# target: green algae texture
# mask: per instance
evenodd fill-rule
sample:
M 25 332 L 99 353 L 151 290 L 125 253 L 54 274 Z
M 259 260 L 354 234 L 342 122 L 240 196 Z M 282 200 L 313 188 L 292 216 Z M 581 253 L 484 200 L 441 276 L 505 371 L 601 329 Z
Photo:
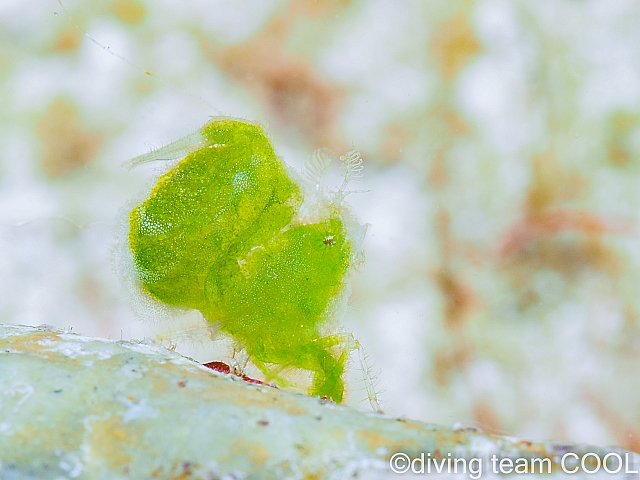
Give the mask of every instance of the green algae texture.
M 344 390 L 342 378 L 347 355 L 344 337 L 339 334 L 325 335 L 335 303 L 345 291 L 347 275 L 354 257 L 354 246 L 348 235 L 339 205 L 329 205 L 322 216 L 311 223 L 300 222 L 296 216 L 303 202 L 303 192 L 276 154 L 266 133 L 260 126 L 238 120 L 215 119 L 202 128 L 197 150 L 188 154 L 172 169 L 161 177 L 147 200 L 132 210 L 129 219 L 129 243 L 142 287 L 153 297 L 166 304 L 199 310 L 208 321 L 233 338 L 270 380 L 287 385 L 279 373 L 289 367 L 307 370 L 315 375 L 309 393 L 341 402 Z

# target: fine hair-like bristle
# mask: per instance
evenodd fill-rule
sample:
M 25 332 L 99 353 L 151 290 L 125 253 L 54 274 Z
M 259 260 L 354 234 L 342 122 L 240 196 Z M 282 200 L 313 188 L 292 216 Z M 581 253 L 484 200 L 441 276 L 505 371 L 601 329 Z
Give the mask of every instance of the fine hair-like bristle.
M 359 179 L 363 177 L 363 168 L 364 170 L 363 161 L 360 152 L 353 148 L 344 155 L 340 156 L 340 161 L 343 162 L 343 168 L 345 169 L 344 180 L 340 190 L 344 191 L 348 183 L 353 179 Z

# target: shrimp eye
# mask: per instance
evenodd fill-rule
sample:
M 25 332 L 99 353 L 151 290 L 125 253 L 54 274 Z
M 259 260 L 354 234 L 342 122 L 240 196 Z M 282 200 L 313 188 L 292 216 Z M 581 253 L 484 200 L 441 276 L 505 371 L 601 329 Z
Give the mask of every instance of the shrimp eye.
M 326 236 L 323 241 L 324 245 L 328 246 L 332 246 L 335 245 L 336 242 L 333 235 L 328 235 L 330 236 Z

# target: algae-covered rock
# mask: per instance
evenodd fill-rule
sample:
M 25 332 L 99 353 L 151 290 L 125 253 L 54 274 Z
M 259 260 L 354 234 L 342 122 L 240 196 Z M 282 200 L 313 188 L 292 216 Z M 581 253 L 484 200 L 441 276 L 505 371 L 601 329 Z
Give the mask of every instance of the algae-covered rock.
M 524 441 L 509 437 L 496 436 L 469 429 L 452 429 L 358 410 L 268 386 L 245 382 L 239 377 L 212 371 L 192 360 L 150 342 L 129 342 L 90 338 L 53 328 L 0 325 L 0 478 L 78 478 L 104 479 L 133 478 L 259 478 L 396 478 L 388 462 L 396 454 L 394 466 L 404 468 L 406 458 L 419 460 L 413 464 L 414 468 L 433 466 L 432 459 L 444 460 L 444 472 L 448 473 L 449 459 L 459 459 L 457 477 L 474 478 L 494 476 L 490 456 L 545 459 L 554 472 L 563 472 L 558 462 L 565 453 L 574 452 L 580 456 L 590 451 L 602 458 L 610 451 L 596 448 Z M 639 463 L 636 455 L 627 454 L 628 461 Z M 481 465 L 484 471 L 475 474 L 470 470 Z M 482 460 L 474 465 L 466 462 L 473 458 Z M 469 471 L 461 473 L 463 460 Z M 624 460 L 626 452 L 617 452 Z

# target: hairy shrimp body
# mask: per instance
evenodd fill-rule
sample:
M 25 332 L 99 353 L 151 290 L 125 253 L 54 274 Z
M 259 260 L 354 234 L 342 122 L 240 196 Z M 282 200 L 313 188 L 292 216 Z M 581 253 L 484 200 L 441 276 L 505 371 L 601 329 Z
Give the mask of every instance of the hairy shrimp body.
M 142 287 L 152 297 L 166 304 L 200 310 L 205 319 L 233 338 L 270 380 L 288 384 L 279 373 L 290 367 L 312 372 L 314 379 L 309 393 L 341 402 L 344 394 L 343 373 L 348 354 L 345 335 L 327 334 L 332 319 L 346 301 L 348 275 L 357 256 L 359 245 L 348 226 L 353 222 L 339 202 L 326 201 L 310 219 L 299 215 L 305 193 L 277 156 L 264 130 L 258 125 L 231 119 L 214 119 L 195 134 L 197 147 L 188 153 L 173 169 L 161 176 L 148 199 L 133 209 L 129 217 L 129 243 Z M 132 161 L 138 163 L 162 158 L 162 151 L 176 153 L 167 147 Z

